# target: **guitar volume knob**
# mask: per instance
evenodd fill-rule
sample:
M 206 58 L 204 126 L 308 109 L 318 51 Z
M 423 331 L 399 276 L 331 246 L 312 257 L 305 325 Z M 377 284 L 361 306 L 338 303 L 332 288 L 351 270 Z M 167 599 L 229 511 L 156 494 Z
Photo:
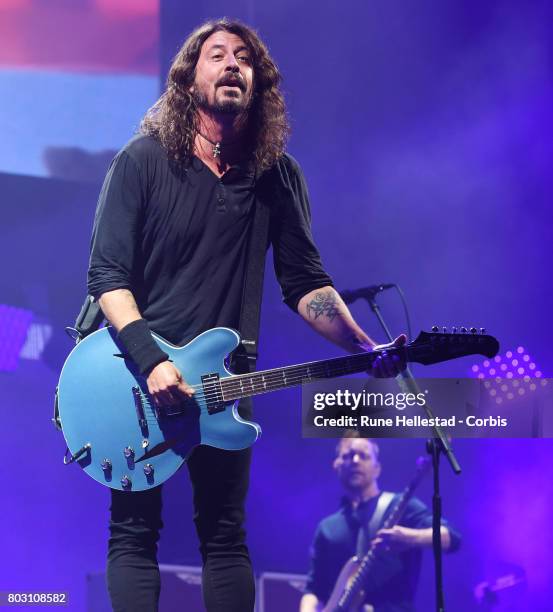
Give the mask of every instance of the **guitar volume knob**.
M 431 331 L 435 333 L 439 331 L 439 327 L 437 325 L 434 325 L 431 327 Z
M 153 474 L 154 470 L 154 469 L 153 465 L 148 463 L 148 464 L 145 465 L 143 469 L 144 473 L 146 476 L 150 476 Z
M 123 453 L 126 458 L 132 458 L 134 455 L 134 451 L 132 447 L 128 446 L 124 448 Z
M 120 481 L 123 488 L 124 489 L 130 489 L 132 485 L 132 482 L 130 478 L 126 475 L 120 479 L 122 480 Z
M 112 469 L 112 463 L 109 459 L 105 458 L 104 458 L 101 463 L 101 467 L 104 472 L 109 471 Z

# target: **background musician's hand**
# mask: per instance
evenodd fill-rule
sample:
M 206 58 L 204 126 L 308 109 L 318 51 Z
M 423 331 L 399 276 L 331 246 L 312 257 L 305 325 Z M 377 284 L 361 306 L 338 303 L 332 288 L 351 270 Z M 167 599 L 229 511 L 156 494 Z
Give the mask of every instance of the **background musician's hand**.
M 420 545 L 420 540 L 419 535 L 421 530 L 404 527 L 399 525 L 396 525 L 389 529 L 380 529 L 373 540 L 372 545 L 384 551 L 399 551 L 416 546 Z
M 180 403 L 183 399 L 190 398 L 194 395 L 195 390 L 185 382 L 179 370 L 169 361 L 163 361 L 153 368 L 147 378 L 148 389 L 153 398 L 154 402 L 156 406 L 167 405 L 174 405 Z

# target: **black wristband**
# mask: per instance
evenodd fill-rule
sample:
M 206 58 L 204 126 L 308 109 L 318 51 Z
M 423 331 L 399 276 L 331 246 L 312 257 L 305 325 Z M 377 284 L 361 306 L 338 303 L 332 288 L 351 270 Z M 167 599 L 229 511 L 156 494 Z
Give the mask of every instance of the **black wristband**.
M 119 331 L 118 337 L 132 360 L 137 366 L 139 371 L 142 375 L 146 375 L 155 366 L 164 361 L 168 360 L 169 356 L 159 346 L 151 334 L 147 321 L 143 318 L 130 323 Z

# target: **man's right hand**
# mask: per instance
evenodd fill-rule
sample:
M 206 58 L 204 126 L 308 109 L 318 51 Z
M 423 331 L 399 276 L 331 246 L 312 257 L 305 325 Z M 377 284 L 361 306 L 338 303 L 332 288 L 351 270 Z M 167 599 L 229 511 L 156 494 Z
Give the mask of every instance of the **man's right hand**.
M 147 378 L 147 383 L 149 392 L 152 396 L 154 403 L 157 407 L 164 405 L 175 405 L 181 403 L 183 399 L 190 398 L 194 395 L 195 390 L 185 382 L 179 370 L 169 361 L 163 361 L 153 368 Z

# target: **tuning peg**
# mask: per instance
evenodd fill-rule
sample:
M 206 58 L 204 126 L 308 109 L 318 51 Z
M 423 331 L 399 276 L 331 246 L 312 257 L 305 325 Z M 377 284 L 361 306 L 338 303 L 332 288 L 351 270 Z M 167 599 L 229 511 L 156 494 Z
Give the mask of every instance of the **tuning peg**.
M 452 334 L 456 334 L 457 332 L 457 328 L 458 327 L 454 326 L 452 328 Z
M 468 331 L 466 327 L 462 326 L 461 328 L 460 326 L 460 332 L 464 334 Z
M 471 327 L 470 330 L 471 334 L 475 334 L 477 333 L 477 329 L 475 327 Z
M 443 333 L 446 334 L 448 333 L 448 328 L 445 326 L 443 326 L 442 329 Z
M 437 325 L 433 325 L 431 328 L 431 331 L 436 333 L 437 332 L 439 331 L 439 327 Z
M 480 334 L 482 335 L 486 334 L 486 329 L 482 327 L 481 329 L 480 327 Z

